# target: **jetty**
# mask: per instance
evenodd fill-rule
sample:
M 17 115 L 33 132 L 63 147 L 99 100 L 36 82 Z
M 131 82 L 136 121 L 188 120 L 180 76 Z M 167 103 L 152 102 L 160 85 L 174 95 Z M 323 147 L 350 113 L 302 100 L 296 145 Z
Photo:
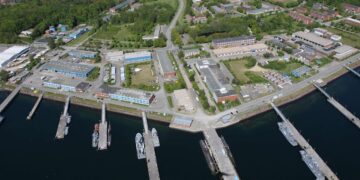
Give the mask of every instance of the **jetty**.
M 71 117 L 68 113 L 68 109 L 70 101 L 70 96 L 68 96 L 66 100 L 66 102 L 64 106 L 64 110 L 60 117 L 60 119 L 57 130 L 56 135 L 56 139 L 63 139 L 65 135 L 66 135 L 68 130 L 68 126 L 67 126 L 70 122 L 71 121 Z
M 360 78 L 360 73 L 351 68 L 346 65 L 343 65 L 345 68 L 354 74 L 358 77 Z
M 212 129 L 207 129 L 203 131 L 203 136 L 204 134 L 205 139 L 204 141 L 200 141 L 201 146 L 205 155 L 206 159 L 208 162 L 209 166 L 212 171 L 215 170 L 215 173 L 219 174 L 223 180 L 238 180 L 240 179 L 236 171 L 233 159 L 231 153 L 229 153 L 230 150 L 227 144 L 225 146 L 224 142 L 224 138 L 220 138 L 217 133 L 215 129 L 211 128 Z M 206 151 L 209 154 L 205 154 Z
M 144 131 L 143 135 L 145 146 L 145 151 L 147 163 L 149 178 L 151 180 L 160 180 L 160 177 L 157 163 L 153 140 L 152 135 L 149 131 L 147 121 L 146 113 L 144 112 L 142 112 L 142 116 Z
M 108 147 L 108 130 L 109 132 L 108 122 L 106 120 L 106 107 L 104 102 L 102 105 L 102 106 L 101 123 L 100 121 L 99 128 L 99 135 L 98 150 L 106 150 Z
M 314 161 L 318 166 L 319 169 L 324 176 L 329 180 L 337 180 L 339 179 L 336 175 L 330 168 L 322 159 L 312 147 L 298 131 L 293 125 L 283 114 L 273 103 L 270 103 L 273 108 L 276 112 L 279 117 L 283 120 L 288 127 L 289 129 L 293 134 L 293 136 L 297 142 L 301 147 Z
M 43 97 L 44 93 L 41 93 L 38 98 L 29 114 L 27 117 L 27 120 L 30 120 L 35 112 L 36 112 L 36 110 L 38 107 Z
M 21 85 L 20 85 L 16 87 L 7 97 L 0 105 L 0 112 L 1 114 L 4 110 L 16 96 L 18 94 L 22 87 Z
M 353 114 L 337 101 L 326 92 L 325 90 L 315 83 L 312 84 L 321 92 L 321 93 L 327 97 L 327 101 L 331 104 L 337 109 L 346 117 L 354 124 L 359 128 L 360 128 L 360 121 L 358 117 L 357 117 Z

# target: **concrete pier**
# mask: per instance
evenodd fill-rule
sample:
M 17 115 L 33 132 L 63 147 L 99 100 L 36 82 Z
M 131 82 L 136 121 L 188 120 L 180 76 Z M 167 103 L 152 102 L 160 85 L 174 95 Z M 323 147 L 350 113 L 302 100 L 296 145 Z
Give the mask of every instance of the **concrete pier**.
M 305 139 L 297 130 L 293 125 L 282 113 L 272 102 L 271 105 L 276 112 L 286 124 L 293 134 L 294 139 L 295 139 L 302 148 L 316 161 L 318 165 L 320 170 L 323 174 L 328 180 L 337 180 L 339 179 L 336 175 L 330 168 L 322 159 L 316 152 L 312 147 Z
M 0 105 L 0 113 L 4 112 L 3 111 L 7 106 L 16 96 L 18 94 L 22 87 L 21 85 L 20 85 L 16 87 L 7 97 Z
M 43 97 L 44 93 L 41 93 L 38 98 L 29 114 L 27 117 L 27 120 L 30 120 L 35 112 L 41 101 Z
M 60 118 L 60 119 L 57 130 L 56 135 L 56 139 L 63 139 L 66 134 L 66 132 L 67 124 L 70 123 L 71 117 L 68 113 L 68 108 L 70 101 L 70 97 L 67 97 L 67 98 L 66 102 L 64 106 L 64 110 Z
M 238 180 L 240 179 L 232 162 L 230 158 L 226 152 L 226 150 L 222 140 L 221 139 L 218 135 L 215 129 L 208 129 L 203 131 L 204 136 L 210 153 L 213 158 L 215 161 L 216 166 L 223 180 Z
M 348 110 L 332 97 L 328 94 L 327 94 L 325 90 L 323 89 L 318 85 L 314 83 L 312 84 L 323 94 L 327 97 L 327 101 L 331 104 L 337 109 L 346 117 L 354 124 L 359 128 L 360 128 L 360 121 L 358 117 L 357 117 Z
M 106 150 L 108 146 L 108 122 L 106 120 L 106 107 L 104 102 L 102 105 L 102 110 L 101 121 L 99 125 L 99 135 L 98 150 Z
M 343 66 L 350 71 L 358 77 L 360 78 L 360 73 L 359 73 L 353 69 L 345 65 Z
M 148 171 L 149 177 L 150 180 L 160 180 L 160 177 L 157 163 L 155 151 L 151 133 L 149 133 L 147 121 L 146 114 L 145 112 L 142 112 L 142 114 L 144 130 L 143 136 L 145 144 L 145 151 L 147 162 Z

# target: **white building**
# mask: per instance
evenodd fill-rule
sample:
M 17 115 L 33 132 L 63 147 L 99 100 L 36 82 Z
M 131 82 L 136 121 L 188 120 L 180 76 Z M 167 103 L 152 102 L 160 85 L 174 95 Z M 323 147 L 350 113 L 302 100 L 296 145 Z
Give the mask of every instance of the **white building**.
M 266 51 L 268 47 L 268 46 L 262 43 L 259 43 L 257 44 L 248 45 L 244 46 L 240 46 L 225 48 L 214 49 L 213 51 L 216 56 L 219 57 L 233 56 L 242 55 L 253 53 L 261 53 Z
M 0 68 L 4 67 L 5 66 L 12 61 L 24 54 L 28 52 L 29 50 L 29 46 L 13 46 L 0 53 Z

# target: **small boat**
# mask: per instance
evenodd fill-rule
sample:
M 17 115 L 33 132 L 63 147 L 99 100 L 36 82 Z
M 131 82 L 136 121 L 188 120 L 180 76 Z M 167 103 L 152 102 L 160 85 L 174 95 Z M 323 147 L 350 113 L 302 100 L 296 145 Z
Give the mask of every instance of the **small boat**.
M 67 135 L 69 130 L 69 127 L 67 125 L 65 128 L 64 134 Z
M 137 154 L 138 159 L 142 159 L 146 158 L 145 151 L 145 147 L 144 140 L 141 134 L 139 133 L 137 133 L 135 139 Z
M 111 132 L 110 134 L 111 130 L 111 126 L 109 122 L 108 126 L 109 124 L 108 129 L 108 140 L 107 138 L 108 142 L 107 143 L 109 147 L 111 144 Z
M 151 133 L 154 146 L 155 147 L 159 147 L 160 145 L 158 134 L 156 129 L 154 128 L 152 128 Z
M 1 125 L 4 119 L 4 117 L 2 116 L 0 116 L 0 123 Z
M 95 148 L 98 146 L 99 135 L 97 131 L 94 130 L 93 134 L 92 135 L 92 147 Z

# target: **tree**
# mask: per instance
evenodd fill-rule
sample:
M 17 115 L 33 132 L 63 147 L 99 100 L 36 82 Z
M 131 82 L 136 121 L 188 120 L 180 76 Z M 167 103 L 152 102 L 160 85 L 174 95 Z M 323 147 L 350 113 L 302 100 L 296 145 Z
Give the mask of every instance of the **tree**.
M 56 48 L 56 44 L 53 38 L 47 38 L 47 42 L 50 49 L 55 49 Z
M 0 73 L 0 81 L 3 82 L 7 82 L 9 77 L 9 73 L 7 71 L 3 70 L 1 70 Z
M 97 52 L 95 59 L 96 64 L 97 63 L 100 63 L 102 59 L 101 56 L 100 52 Z

